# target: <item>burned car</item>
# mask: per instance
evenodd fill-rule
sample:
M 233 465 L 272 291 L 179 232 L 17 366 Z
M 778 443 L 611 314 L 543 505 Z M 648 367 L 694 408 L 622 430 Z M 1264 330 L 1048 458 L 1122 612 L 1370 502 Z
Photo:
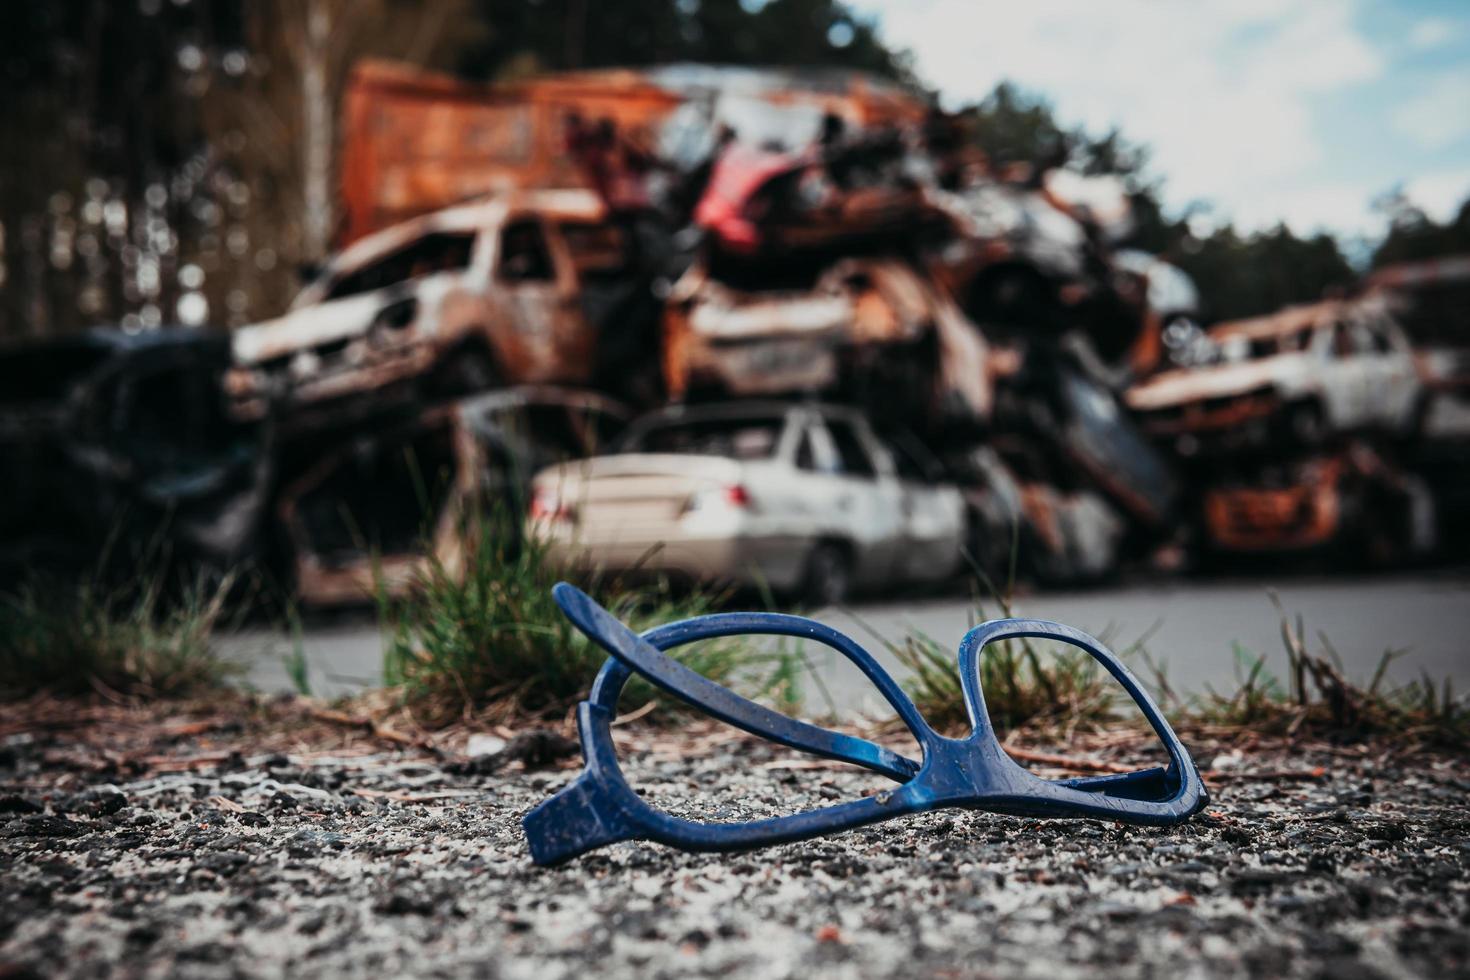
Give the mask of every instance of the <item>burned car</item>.
M 284 422 L 306 425 L 334 412 L 349 417 L 352 407 L 378 409 L 395 393 L 431 398 L 460 395 L 500 384 L 586 383 L 592 380 L 598 353 L 599 320 L 619 304 L 628 257 L 624 230 L 608 222 L 605 206 L 592 191 L 512 192 L 416 218 L 361 239 L 336 257 L 280 319 L 236 331 L 233 343 L 234 365 L 226 380 L 234 416 L 244 419 L 262 418 L 279 402 Z
M 1108 179 L 1084 177 L 1067 170 L 1051 169 L 1020 182 L 984 177 L 952 192 L 931 191 L 932 198 L 948 217 L 950 234 L 937 251 L 944 281 L 968 317 L 998 342 L 1015 338 L 1050 342 L 1072 333 L 1086 338 L 1098 359 L 1117 373 L 1147 370 L 1156 358 L 1156 331 L 1150 323 L 1148 276 L 1115 259 L 1109 243 L 1132 224 L 1126 197 Z
M 1202 497 L 1205 555 L 1217 558 L 1227 555 L 1279 555 L 1285 553 L 1326 553 L 1379 565 L 1425 557 L 1436 544 L 1436 508 L 1431 492 L 1421 479 L 1391 464 L 1365 444 L 1358 441 L 1339 451 L 1280 462 L 1267 462 L 1218 478 Z
M 108 556 L 123 565 L 149 550 L 151 564 L 227 569 L 256 556 L 274 462 L 270 427 L 259 423 L 239 424 L 226 416 L 220 380 L 230 361 L 226 337 L 181 327 L 136 333 L 99 329 L 67 338 L 0 351 L 0 465 L 8 485 L 0 527 L 7 576 L 48 568 L 71 572 L 104 572 L 95 565 Z
M 634 422 L 618 448 L 622 452 L 550 468 L 535 477 L 530 520 L 557 557 L 614 573 L 660 574 L 691 580 L 771 589 L 821 605 L 839 602 L 851 591 L 942 580 L 958 572 L 965 532 L 965 501 L 938 463 L 910 437 L 895 431 L 881 438 L 857 411 L 833 406 L 750 402 L 670 408 Z
M 1140 250 L 1125 249 L 1116 251 L 1113 258 L 1117 267 L 1144 280 L 1148 323 L 1135 344 L 1129 363 L 1135 377 L 1144 376 L 1163 367 L 1189 367 L 1207 355 L 1210 346 L 1201 324 L 1202 304 L 1196 284 L 1185 271 L 1157 256 Z
M 998 381 L 993 445 L 1025 481 L 1044 483 L 1068 493 L 1087 491 L 1098 493 L 1139 528 L 1158 533 L 1171 525 L 1181 493 L 1180 480 L 1171 463 L 1137 426 L 1115 393 L 1067 352 L 1043 344 L 1031 346 L 1020 360 L 1018 370 Z
M 530 386 L 501 390 L 441 405 L 348 439 L 284 489 L 278 503 L 279 520 L 288 540 L 297 596 L 306 605 L 320 606 L 359 603 L 380 594 L 399 595 L 433 562 L 455 575 L 478 538 L 471 524 L 486 517 L 504 516 L 509 527 L 518 528 L 530 479 L 537 470 L 565 459 L 587 456 L 610 444 L 629 417 L 623 406 L 590 392 Z
M 1377 271 L 1370 278 L 1370 289 L 1382 297 L 1415 345 L 1419 372 L 1429 396 L 1421 433 L 1426 441 L 1464 446 L 1470 443 L 1470 255 L 1447 255 L 1434 259 L 1388 266 Z
M 1371 297 L 1355 300 L 1333 300 L 1289 308 L 1268 316 L 1220 324 L 1208 332 L 1217 353 L 1213 363 L 1200 367 L 1165 371 L 1131 388 L 1125 398 L 1145 429 L 1154 436 L 1173 440 L 1186 454 L 1205 447 L 1231 447 L 1267 443 L 1316 446 L 1333 436 L 1371 430 L 1399 438 L 1413 435 L 1421 415 L 1423 392 L 1410 344 L 1380 298 Z
M 896 130 L 851 137 L 794 153 L 736 144 L 728 148 L 714 164 L 707 187 L 692 216 L 695 223 L 709 232 L 714 247 L 736 256 L 781 256 L 815 249 L 861 251 L 873 243 L 911 240 L 926 224 L 944 220 L 921 189 L 895 172 L 904 150 Z
M 984 339 L 940 288 L 913 264 L 897 258 L 844 258 L 813 271 L 811 281 L 778 282 L 766 288 L 738 288 L 711 275 L 705 262 L 696 263 L 676 285 L 664 312 L 664 382 L 673 400 L 734 396 L 778 396 L 817 393 L 867 407 L 877 415 L 931 429 L 947 420 L 973 424 L 988 417 L 991 405 Z

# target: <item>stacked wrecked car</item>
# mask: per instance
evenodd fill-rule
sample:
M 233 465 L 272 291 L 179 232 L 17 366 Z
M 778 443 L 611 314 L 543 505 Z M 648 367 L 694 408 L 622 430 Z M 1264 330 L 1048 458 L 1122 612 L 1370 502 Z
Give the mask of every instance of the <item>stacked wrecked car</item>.
M 865 591 L 931 587 L 970 572 L 1069 585 L 1104 580 L 1126 562 L 1304 551 L 1344 542 L 1383 561 L 1421 556 L 1435 543 L 1440 501 L 1460 460 L 1419 438 L 1463 380 L 1455 349 L 1415 350 L 1401 324 L 1408 308 L 1402 284 L 1208 329 L 1189 277 L 1160 258 L 1115 247 L 1130 229 L 1127 196 L 1117 182 L 1040 164 L 998 166 L 933 136 L 946 120 L 906 93 L 853 75 L 806 76 L 687 67 L 567 76 L 481 93 L 374 69 L 356 74 L 350 92 L 342 188 L 350 238 L 279 317 L 223 336 L 197 332 L 107 333 L 0 353 L 6 393 L 0 447 L 18 480 L 9 566 L 82 560 L 121 525 L 134 540 L 155 528 L 184 561 L 224 570 L 250 562 L 273 571 L 305 604 L 336 605 L 405 589 L 431 566 L 456 574 L 493 511 L 499 535 L 540 534 L 558 559 L 617 575 L 653 575 L 754 588 L 822 604 Z M 1442 285 L 1453 275 L 1409 271 L 1399 278 Z
M 1292 307 L 1267 316 L 1212 326 L 1189 366 L 1165 370 L 1130 388 L 1126 399 L 1147 432 L 1175 451 L 1195 491 L 1199 552 L 1204 557 L 1312 552 L 1381 564 L 1426 556 L 1438 542 L 1436 495 L 1414 467 L 1414 451 L 1426 436 L 1424 422 L 1435 396 L 1424 382 L 1417 357 L 1385 294 L 1374 290 L 1357 297 Z

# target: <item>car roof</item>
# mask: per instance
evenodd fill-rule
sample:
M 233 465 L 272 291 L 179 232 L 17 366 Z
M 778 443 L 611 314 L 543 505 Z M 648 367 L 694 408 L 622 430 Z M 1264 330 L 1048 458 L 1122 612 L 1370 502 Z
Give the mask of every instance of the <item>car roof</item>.
M 1305 329 L 1325 326 L 1346 314 L 1349 304 L 1340 300 L 1329 300 L 1316 303 L 1290 306 L 1268 315 L 1225 322 L 1215 325 L 1208 332 L 1212 339 L 1219 341 L 1238 338 L 1259 339 L 1293 334 Z
M 373 259 L 423 235 L 438 232 L 472 232 L 488 227 L 517 213 L 536 213 L 554 220 L 597 221 L 606 219 L 606 207 L 599 196 L 588 189 L 516 190 L 484 196 L 397 223 L 367 235 L 346 247 L 331 260 L 325 273 L 331 274 Z
M 1340 319 L 1351 319 L 1363 313 L 1387 313 L 1387 306 L 1383 297 L 1374 293 L 1355 298 L 1325 300 L 1315 303 L 1290 306 L 1269 315 L 1220 323 L 1211 328 L 1208 332 L 1212 339 L 1219 341 L 1240 338 L 1249 340 L 1289 335 L 1305 329 L 1315 329 L 1329 326 Z

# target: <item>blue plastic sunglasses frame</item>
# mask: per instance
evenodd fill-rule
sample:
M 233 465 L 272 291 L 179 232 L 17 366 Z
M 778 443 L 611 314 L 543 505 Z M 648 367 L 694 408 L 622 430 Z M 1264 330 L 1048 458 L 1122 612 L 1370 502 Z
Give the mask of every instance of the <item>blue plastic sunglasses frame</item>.
M 836 630 L 800 616 L 768 613 L 714 614 L 676 622 L 636 634 L 576 587 L 561 582 L 552 590 L 557 604 L 578 628 L 611 655 L 576 713 L 585 768 L 575 781 L 530 811 L 522 821 L 533 860 L 540 865 L 557 864 L 611 842 L 645 839 L 692 851 L 736 851 L 801 840 L 941 807 L 959 807 L 1038 817 L 1081 816 L 1146 825 L 1174 825 L 1205 807 L 1208 797 L 1192 759 L 1151 698 L 1119 660 L 1091 636 L 1061 624 L 1026 619 L 992 620 L 968 631 L 958 653 L 959 672 L 973 732 L 958 740 L 935 733 L 891 676 L 860 645 Z M 611 732 L 619 694 L 634 672 L 702 711 L 762 738 L 815 755 L 854 764 L 891 778 L 902 785 L 875 795 L 799 814 L 742 823 L 704 823 L 673 817 L 647 805 L 628 784 L 617 762 Z M 1035 776 L 1005 754 L 987 715 L 980 683 L 979 656 L 989 643 L 1024 637 L 1061 641 L 1088 652 L 1125 688 L 1167 749 L 1169 766 L 1122 774 L 1051 781 Z M 922 764 L 867 740 L 795 720 L 739 696 L 666 656 L 663 651 L 701 640 L 743 634 L 782 635 L 817 641 L 848 657 L 878 689 L 916 739 L 923 752 Z

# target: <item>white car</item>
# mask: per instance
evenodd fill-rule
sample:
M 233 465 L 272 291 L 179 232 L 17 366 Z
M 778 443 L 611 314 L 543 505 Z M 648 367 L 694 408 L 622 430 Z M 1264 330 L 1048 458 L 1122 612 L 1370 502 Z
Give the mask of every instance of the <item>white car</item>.
M 621 444 L 622 453 L 552 467 L 535 476 L 532 489 L 531 524 L 560 559 L 610 572 L 664 573 L 704 582 L 763 586 L 819 604 L 839 603 L 851 590 L 946 579 L 960 568 L 966 524 L 964 499 L 933 458 L 907 435 L 881 441 L 859 413 L 835 407 L 770 403 L 735 403 L 663 410 L 633 423 Z
M 1418 425 L 1424 392 L 1408 340 L 1379 297 L 1353 301 L 1333 301 L 1288 308 L 1273 315 L 1221 324 L 1209 330 L 1209 338 L 1218 352 L 1216 362 L 1200 367 L 1164 371 L 1129 389 L 1126 400 L 1146 430 L 1157 436 L 1226 437 L 1274 434 L 1312 446 L 1330 435 L 1372 430 L 1400 437 L 1412 435 Z

